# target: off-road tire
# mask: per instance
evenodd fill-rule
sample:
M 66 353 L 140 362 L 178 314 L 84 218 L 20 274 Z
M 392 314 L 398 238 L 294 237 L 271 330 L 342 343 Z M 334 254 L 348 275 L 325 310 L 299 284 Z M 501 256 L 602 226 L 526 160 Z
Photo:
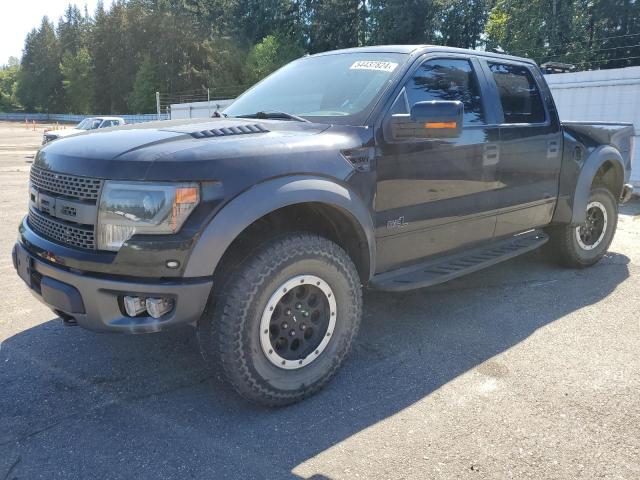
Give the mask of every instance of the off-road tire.
M 362 296 L 360 280 L 354 264 L 344 250 L 326 238 L 303 231 L 276 236 L 259 245 L 235 267 L 227 278 L 223 275 L 210 298 L 209 304 L 198 324 L 198 342 L 203 358 L 215 368 L 219 368 L 226 379 L 242 397 L 264 406 L 276 407 L 295 403 L 317 392 L 333 378 L 349 352 L 360 323 L 362 308 Z M 325 281 L 335 293 L 336 319 L 331 339 L 319 356 L 304 367 L 292 370 L 279 368 L 270 362 L 260 343 L 260 324 L 263 313 L 272 294 L 283 282 L 300 275 L 314 275 Z
M 576 226 L 565 225 L 553 227 L 546 231 L 551 237 L 546 249 L 551 258 L 564 266 L 571 268 L 585 268 L 595 264 L 604 256 L 612 241 L 616 230 L 618 217 L 618 204 L 614 196 L 608 189 L 599 187 L 591 191 L 587 204 L 596 202 L 604 206 L 607 216 L 607 223 L 602 239 L 595 248 L 588 250 L 581 246 L 576 235 Z

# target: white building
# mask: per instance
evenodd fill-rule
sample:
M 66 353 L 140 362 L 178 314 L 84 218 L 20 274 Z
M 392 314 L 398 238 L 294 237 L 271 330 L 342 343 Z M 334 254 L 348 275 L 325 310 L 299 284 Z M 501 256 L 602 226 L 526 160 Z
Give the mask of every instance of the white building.
M 630 67 L 626 68 L 545 75 L 545 78 L 552 92 L 561 120 L 569 120 L 629 122 L 634 124 L 636 133 L 634 162 L 632 166 L 631 180 L 637 190 L 640 186 L 640 67 Z
M 171 104 L 171 111 L 170 115 L 171 119 L 205 118 L 210 118 L 217 109 L 221 111 L 233 102 L 233 98 L 227 100 L 213 100 L 209 101 L 175 104 Z

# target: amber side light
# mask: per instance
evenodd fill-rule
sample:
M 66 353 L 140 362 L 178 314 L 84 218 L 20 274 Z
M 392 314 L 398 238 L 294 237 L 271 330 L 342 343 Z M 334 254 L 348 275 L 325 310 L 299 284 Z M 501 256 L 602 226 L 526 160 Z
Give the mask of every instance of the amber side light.
M 173 204 L 171 222 L 170 220 L 171 229 L 175 232 L 177 228 L 177 223 L 176 221 L 178 213 L 178 209 L 180 205 L 189 204 L 194 204 L 198 202 L 198 188 L 194 187 L 182 187 L 176 189 L 175 200 Z
M 198 189 L 194 187 L 188 187 L 184 188 L 178 188 L 176 191 L 175 204 L 190 204 L 197 203 L 198 199 Z
M 429 122 L 424 124 L 424 128 L 429 129 L 456 129 L 457 127 L 457 122 Z

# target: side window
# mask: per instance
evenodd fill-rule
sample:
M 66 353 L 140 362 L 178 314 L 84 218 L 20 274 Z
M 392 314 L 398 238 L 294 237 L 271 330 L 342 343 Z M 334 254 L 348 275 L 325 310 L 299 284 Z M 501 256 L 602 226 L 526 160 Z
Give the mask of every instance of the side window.
M 113 121 L 109 120 L 105 120 L 101 125 L 100 128 L 105 128 L 113 126 Z
M 493 63 L 489 63 L 489 67 L 493 75 L 499 94 L 506 123 L 541 123 L 545 121 L 545 112 L 540 92 L 529 70 L 523 66 Z
M 405 87 L 406 92 L 410 106 L 420 101 L 443 100 L 460 100 L 464 106 L 464 121 L 465 125 L 474 124 L 486 124 L 482 106 L 479 86 L 475 74 L 469 61 L 461 59 L 436 59 L 426 61 L 415 72 L 413 78 L 409 80 Z

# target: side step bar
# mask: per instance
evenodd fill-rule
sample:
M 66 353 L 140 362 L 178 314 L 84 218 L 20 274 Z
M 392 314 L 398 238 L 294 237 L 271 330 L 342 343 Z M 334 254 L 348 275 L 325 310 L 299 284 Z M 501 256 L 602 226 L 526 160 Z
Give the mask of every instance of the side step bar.
M 535 249 L 546 243 L 549 239 L 548 235 L 541 231 L 532 231 L 470 250 L 428 261 L 415 265 L 376 275 L 370 280 L 369 287 L 375 290 L 394 291 L 403 291 L 431 286 L 448 281 L 455 278 L 499 263 Z

